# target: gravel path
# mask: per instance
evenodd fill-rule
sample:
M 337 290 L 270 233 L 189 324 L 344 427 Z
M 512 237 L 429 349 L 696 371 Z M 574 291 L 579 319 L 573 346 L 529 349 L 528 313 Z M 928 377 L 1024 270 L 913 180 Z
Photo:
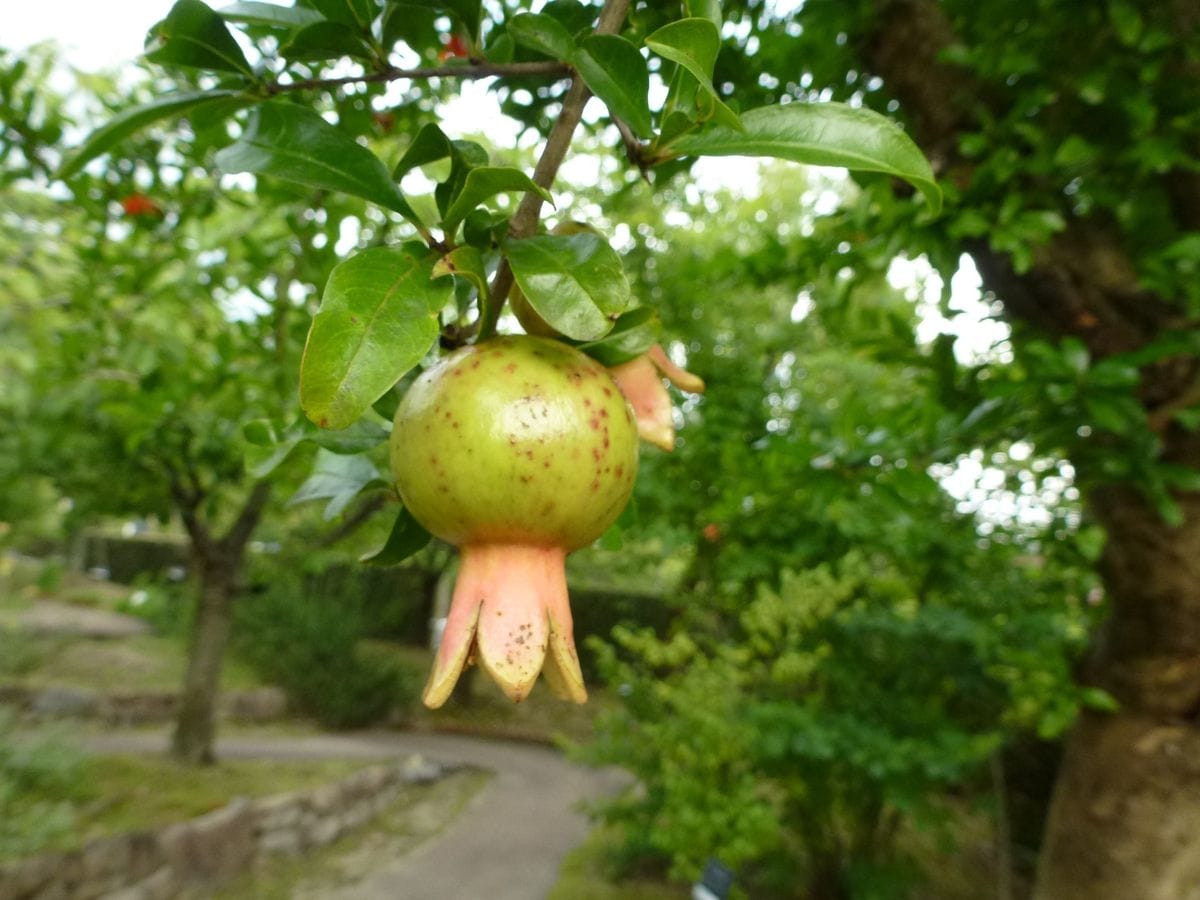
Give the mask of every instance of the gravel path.
M 623 781 L 617 771 L 597 771 L 574 765 L 553 750 L 538 746 L 449 735 L 371 732 L 354 734 L 292 737 L 231 737 L 218 742 L 218 755 L 227 758 L 364 758 L 417 753 L 442 764 L 469 764 L 493 771 L 496 775 L 472 800 L 465 812 L 435 839 L 396 859 L 382 859 L 360 882 L 326 895 L 333 900 L 541 900 L 554 884 L 564 855 L 583 841 L 589 826 L 578 804 L 616 789 Z M 111 733 L 89 737 L 90 746 L 100 752 L 153 752 L 166 750 L 166 736 L 140 733 Z

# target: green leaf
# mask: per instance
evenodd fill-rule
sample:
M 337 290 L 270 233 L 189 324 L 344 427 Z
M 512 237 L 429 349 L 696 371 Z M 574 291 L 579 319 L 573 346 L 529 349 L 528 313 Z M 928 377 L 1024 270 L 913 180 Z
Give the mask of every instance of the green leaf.
M 340 514 L 365 487 L 376 483 L 383 484 L 380 474 L 368 458 L 362 455 L 341 455 L 320 449 L 315 462 L 313 472 L 288 501 L 289 506 L 316 499 L 325 499 L 329 501 L 324 511 L 324 519 L 329 520 Z
M 449 157 L 453 151 L 452 143 L 435 123 L 426 123 L 419 131 L 407 148 L 393 171 L 393 179 L 398 182 L 411 170 Z
M 720 46 L 720 37 L 718 25 L 709 18 L 692 17 L 676 21 L 662 27 L 646 38 L 645 44 L 657 54 L 677 64 L 695 79 L 701 89 L 696 99 L 696 105 L 702 119 L 712 119 L 730 129 L 740 130 L 741 126 L 738 116 L 722 102 L 712 85 L 712 75 Z
M 521 170 L 511 167 L 497 167 L 484 166 L 469 169 L 460 190 L 443 217 L 442 226 L 448 236 L 453 234 L 463 219 L 486 199 L 506 191 L 522 191 L 535 193 L 548 202 L 554 202 L 549 192 L 535 183 Z
M 656 312 L 648 307 L 640 307 L 623 314 L 617 320 L 609 334 L 598 340 L 579 344 L 578 348 L 607 367 L 615 366 L 628 361 L 646 352 L 658 341 L 661 328 L 661 322 Z
M 214 90 L 165 95 L 151 102 L 122 111 L 88 136 L 83 145 L 74 151 L 57 172 L 57 177 L 63 179 L 71 177 L 91 160 L 103 154 L 132 134 L 155 121 L 206 105 L 241 97 L 240 92 L 229 90 Z
M 431 279 L 435 259 L 420 242 L 411 242 L 398 247 L 377 247 L 361 252 L 335 267 L 327 283 L 320 308 L 312 323 L 301 364 L 300 381 L 301 404 L 308 418 L 323 428 L 339 429 L 349 426 L 428 352 L 438 335 L 438 313 L 452 297 L 452 279 Z
M 279 51 L 284 58 L 295 61 L 322 61 L 336 59 L 346 56 L 369 60 L 373 58 L 373 51 L 369 42 L 355 27 L 339 22 L 322 21 L 305 27 L 294 35 Z
M 272 423 L 265 419 L 253 420 L 243 427 L 244 436 L 250 446 L 246 448 L 245 459 L 247 471 L 256 478 L 264 478 L 286 460 L 296 448 L 303 444 L 311 443 L 337 454 L 356 454 L 371 450 L 388 439 L 392 423 L 370 410 L 347 428 L 337 431 L 322 430 L 308 420 L 301 418 L 287 429 L 282 438 L 277 438 Z
M 277 440 L 272 423 L 267 419 L 256 419 L 246 423 L 243 427 L 243 435 L 246 441 L 255 446 L 272 446 L 276 444 Z
M 391 48 L 397 40 L 402 40 L 418 54 L 438 43 L 438 34 L 435 23 L 439 15 L 437 11 L 408 4 L 389 2 L 384 13 L 381 30 L 383 47 Z
M 222 8 L 217 12 L 227 21 L 243 22 L 249 24 L 296 29 L 322 21 L 322 16 L 313 10 L 301 6 L 287 7 L 279 6 L 273 3 L 261 2 L 254 0 L 244 0 Z
M 321 14 L 325 19 L 354 27 L 364 32 L 369 32 L 370 27 L 380 10 L 376 0 L 311 0 L 312 4 Z
M 630 291 L 620 258 L 603 238 L 594 234 L 583 233 L 567 236 L 545 235 L 509 242 L 506 246 L 506 252 L 517 283 L 538 315 L 560 333 L 575 340 L 588 341 L 596 340 L 610 331 L 616 318 L 629 305 Z
M 633 44 L 624 38 L 614 35 L 593 35 L 584 40 L 574 60 L 574 64 L 590 90 L 606 104 L 612 114 L 626 122 L 639 137 L 648 138 L 652 133 L 652 122 L 648 104 L 649 78 L 646 62 Z
M 516 43 L 558 60 L 570 61 L 575 54 L 575 43 L 569 31 L 557 20 L 550 16 L 541 14 L 519 13 L 509 20 L 506 25 L 506 31 Z
M 200 0 L 178 0 L 164 19 L 151 28 L 146 41 L 146 57 L 150 62 L 210 70 L 234 72 L 253 77 L 253 72 L 241 49 L 233 37 L 220 15 Z
M 719 29 L 723 20 L 720 0 L 687 0 L 686 6 L 689 16 L 708 19 L 712 21 Z
M 397 212 L 415 223 L 420 221 L 379 159 L 348 135 L 326 121 L 314 111 L 287 103 L 269 101 L 257 107 L 246 130 L 238 141 L 216 153 L 216 164 L 222 171 L 264 174 L 312 187 L 338 191 L 360 197 Z
M 401 509 L 385 543 L 379 550 L 361 557 L 360 562 L 375 565 L 397 565 L 428 545 L 432 537 L 405 508 Z
M 452 274 L 465 278 L 476 288 L 480 297 L 486 297 L 488 293 L 487 277 L 483 257 L 476 247 L 464 245 L 455 249 L 438 260 L 431 271 L 434 278 Z
M 718 28 L 712 20 L 705 18 L 691 17 L 672 22 L 655 31 L 645 39 L 645 44 L 657 54 L 681 66 L 688 71 L 702 84 L 710 83 L 717 55 L 720 49 L 720 37 Z
M 408 0 L 408 4 L 418 7 L 446 13 L 458 21 L 465 28 L 473 42 L 478 38 L 481 19 L 481 5 L 480 0 Z
M 941 208 L 941 195 L 928 162 L 914 142 L 892 121 L 870 110 L 853 108 L 840 103 L 792 104 L 759 108 L 744 113 L 741 118 L 745 130 L 741 132 L 718 126 L 680 136 L 662 150 L 671 156 L 727 156 L 736 155 L 772 157 L 813 165 L 839 166 L 854 170 L 880 172 L 904 179 L 920 190 L 935 212 Z

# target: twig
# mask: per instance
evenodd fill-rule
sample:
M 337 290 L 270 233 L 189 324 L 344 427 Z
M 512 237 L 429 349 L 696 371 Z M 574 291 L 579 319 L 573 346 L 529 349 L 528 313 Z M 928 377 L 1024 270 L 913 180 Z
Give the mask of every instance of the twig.
M 568 151 L 590 92 L 579 75 L 575 74 L 534 172 L 533 181 L 541 187 L 549 190 Z M 509 239 L 528 237 L 535 233 L 543 199 L 535 193 L 526 192 L 510 223 L 508 234 Z M 481 312 L 481 320 L 494 322 L 513 284 L 513 274 L 506 257 L 499 265 L 488 295 L 484 302 L 492 309 Z M 596 34 L 614 34 L 619 31 L 627 13 L 629 0 L 605 0 L 595 31 Z M 489 336 L 481 330 L 481 337 Z
M 293 91 L 328 88 L 357 83 L 382 83 L 406 79 L 425 79 L 439 77 L 453 77 L 471 79 L 495 77 L 547 76 L 564 78 L 572 74 L 572 68 L 563 63 L 551 61 L 537 61 L 504 64 L 484 63 L 461 65 L 430 66 L 407 69 L 391 67 L 367 74 L 326 79 L 306 79 L 286 83 L 272 82 L 265 86 L 268 93 L 272 95 Z
M 618 117 L 612 115 L 612 119 L 618 130 L 622 139 L 629 162 L 638 168 L 643 180 L 649 183 L 649 178 L 648 174 L 649 166 L 645 158 L 644 147 L 627 123 Z

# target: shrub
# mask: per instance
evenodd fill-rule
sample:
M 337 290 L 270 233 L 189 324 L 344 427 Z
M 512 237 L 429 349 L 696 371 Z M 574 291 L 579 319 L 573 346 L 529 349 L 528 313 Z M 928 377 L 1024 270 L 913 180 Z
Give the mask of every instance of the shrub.
M 1006 621 L 996 613 L 1017 603 L 999 592 L 974 603 L 928 596 L 920 603 L 895 569 L 853 552 L 832 564 L 782 576 L 778 589 L 762 585 L 732 624 L 715 634 L 698 627 L 663 641 L 647 631 L 616 628 L 613 646 L 598 646 L 601 673 L 620 695 L 622 706 L 601 716 L 596 743 L 584 751 L 592 762 L 621 765 L 636 776 L 639 788 L 606 804 L 601 814 L 624 832 L 626 862 L 661 861 L 680 881 L 695 878 L 710 855 L 732 864 L 754 897 L 795 896 L 796 884 L 837 886 L 841 896 L 875 900 L 908 897 L 916 872 L 895 839 L 905 823 L 931 827 L 946 818 L 940 803 L 948 790 L 971 783 L 1000 748 L 1008 728 L 1046 721 L 1063 728 L 1082 699 L 1071 686 L 1061 647 L 1063 622 L 1031 613 Z M 1054 687 L 1033 696 L 1027 683 L 1035 678 Z M 1012 648 L 1029 655 L 1015 666 Z
M 75 816 L 74 805 L 83 795 L 83 756 L 62 739 L 61 734 L 46 729 L 18 732 L 14 715 L 0 708 L 0 859 L 20 857 L 34 853 L 68 834 L 74 826 Z
M 380 720 L 397 708 L 406 709 L 415 701 L 419 686 L 417 679 L 398 659 L 376 648 L 364 646 L 365 625 L 362 614 L 354 606 L 343 606 L 310 596 L 297 596 L 285 586 L 276 587 L 261 595 L 246 597 L 238 607 L 236 631 L 238 653 L 264 677 L 284 688 L 296 709 L 317 719 L 324 726 L 334 728 L 361 727 Z

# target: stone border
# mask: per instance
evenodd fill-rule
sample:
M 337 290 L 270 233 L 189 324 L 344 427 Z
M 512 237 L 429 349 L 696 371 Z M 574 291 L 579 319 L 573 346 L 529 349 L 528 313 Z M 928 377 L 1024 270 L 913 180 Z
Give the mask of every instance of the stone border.
M 105 693 L 68 685 L 33 686 L 19 683 L 0 683 L 0 704 L 12 706 L 21 714 L 40 719 L 77 718 L 97 721 L 110 726 L 130 726 L 171 721 L 177 716 L 180 696 L 174 691 L 128 691 Z M 257 724 L 281 720 L 289 714 L 286 694 L 279 687 L 264 687 L 242 691 L 222 691 L 219 700 L 219 716 L 233 721 Z
M 223 808 L 193 819 L 149 831 L 133 832 L 97 839 L 74 851 L 46 854 L 0 867 L 0 900 L 171 900 L 194 888 L 223 882 L 253 866 L 258 860 L 271 855 L 297 855 L 329 845 L 343 835 L 361 828 L 396 800 L 405 785 L 437 781 L 450 771 L 414 755 L 402 761 L 371 766 L 330 785 L 257 799 L 236 798 Z

